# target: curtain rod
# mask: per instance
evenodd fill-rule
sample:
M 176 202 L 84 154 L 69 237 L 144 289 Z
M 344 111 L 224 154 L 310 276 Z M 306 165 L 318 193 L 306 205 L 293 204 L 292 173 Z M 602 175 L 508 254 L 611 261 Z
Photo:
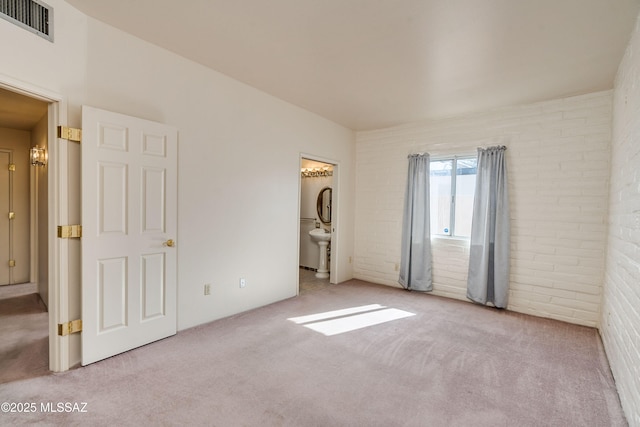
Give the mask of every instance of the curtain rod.
M 477 147 L 478 150 L 483 150 L 498 149 L 502 149 L 506 150 L 507 148 L 507 146 L 502 145 L 498 145 L 496 146 L 492 146 L 485 148 L 481 147 Z

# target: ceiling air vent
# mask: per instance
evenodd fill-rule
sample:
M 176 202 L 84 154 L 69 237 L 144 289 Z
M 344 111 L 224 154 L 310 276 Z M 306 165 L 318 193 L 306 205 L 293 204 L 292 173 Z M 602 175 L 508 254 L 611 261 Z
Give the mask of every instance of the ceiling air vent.
M 53 41 L 53 8 L 37 0 L 0 0 L 0 17 L 40 36 L 50 41 Z

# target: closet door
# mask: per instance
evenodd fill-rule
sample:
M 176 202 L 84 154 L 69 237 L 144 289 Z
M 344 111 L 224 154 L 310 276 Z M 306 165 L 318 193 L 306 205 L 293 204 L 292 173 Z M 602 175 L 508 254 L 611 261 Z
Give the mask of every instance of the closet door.
M 6 285 L 11 283 L 11 269 L 10 265 L 11 255 L 11 221 L 8 216 L 11 211 L 11 203 L 10 198 L 11 196 L 12 172 L 8 169 L 12 159 L 12 151 L 0 149 L 0 285 Z

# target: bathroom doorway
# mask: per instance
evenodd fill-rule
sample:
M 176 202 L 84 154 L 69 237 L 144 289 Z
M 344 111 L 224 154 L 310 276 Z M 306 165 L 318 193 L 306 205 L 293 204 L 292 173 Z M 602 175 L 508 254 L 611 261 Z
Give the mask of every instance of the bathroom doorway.
M 312 291 L 322 289 L 335 282 L 335 251 L 337 235 L 336 230 L 337 214 L 337 173 L 338 165 L 330 161 L 321 159 L 311 156 L 302 156 L 300 162 L 299 232 L 299 280 L 298 293 L 302 294 Z M 310 232 L 322 234 L 320 238 L 313 238 Z

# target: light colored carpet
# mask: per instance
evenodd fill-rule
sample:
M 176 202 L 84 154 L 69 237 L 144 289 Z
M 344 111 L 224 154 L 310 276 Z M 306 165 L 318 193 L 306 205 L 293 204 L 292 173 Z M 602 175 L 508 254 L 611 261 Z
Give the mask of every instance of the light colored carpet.
M 34 402 L 38 407 L 35 413 L 0 413 L 0 424 L 93 425 L 338 426 L 622 426 L 626 424 L 597 330 L 397 289 L 354 281 L 333 285 L 281 302 L 181 332 L 172 337 L 97 363 L 64 373 L 0 384 L 0 402 Z M 292 322 L 288 318 L 376 303 L 416 315 L 329 337 Z M 86 413 L 43 413 L 41 403 L 86 403 Z
M 22 284 L 20 285 L 0 286 L 0 383 L 21 379 L 45 375 L 49 374 L 48 363 L 48 314 L 45 306 L 37 293 L 36 284 Z

